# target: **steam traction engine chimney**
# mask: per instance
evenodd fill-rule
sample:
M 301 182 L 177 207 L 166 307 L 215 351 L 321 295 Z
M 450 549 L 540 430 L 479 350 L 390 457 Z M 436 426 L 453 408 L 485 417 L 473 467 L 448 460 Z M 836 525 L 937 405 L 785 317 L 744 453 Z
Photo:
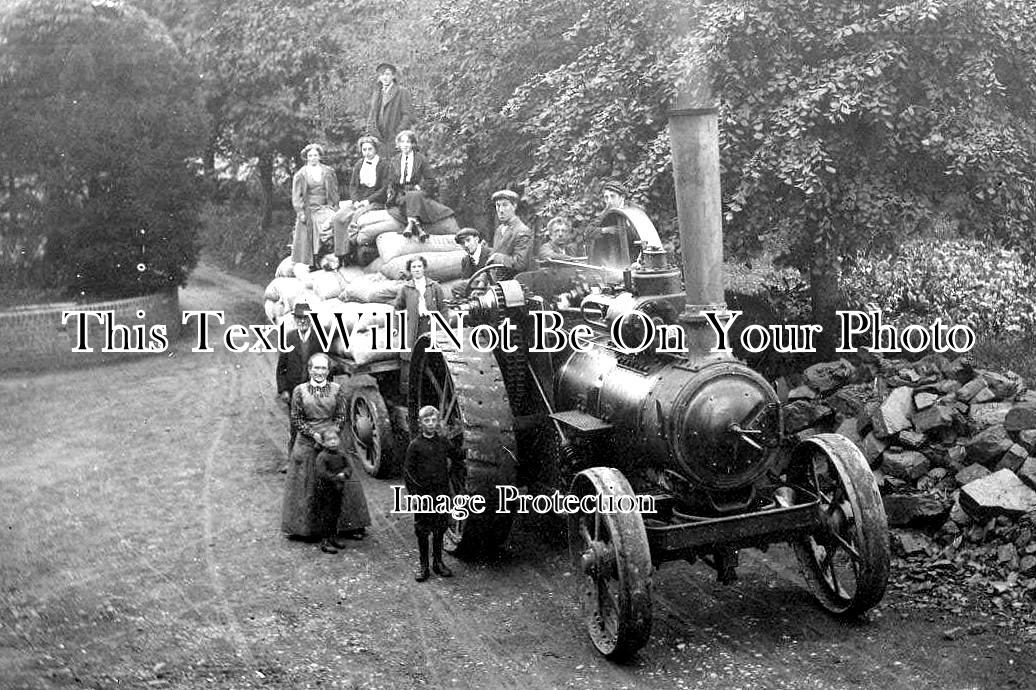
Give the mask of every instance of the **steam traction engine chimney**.
M 705 356 L 715 344 L 715 337 L 703 314 L 705 310 L 725 310 L 722 273 L 723 250 L 717 104 L 712 94 L 707 71 L 699 67 L 678 85 L 669 121 L 674 179 L 687 303 L 680 320 L 687 335 L 688 351 L 691 358 Z

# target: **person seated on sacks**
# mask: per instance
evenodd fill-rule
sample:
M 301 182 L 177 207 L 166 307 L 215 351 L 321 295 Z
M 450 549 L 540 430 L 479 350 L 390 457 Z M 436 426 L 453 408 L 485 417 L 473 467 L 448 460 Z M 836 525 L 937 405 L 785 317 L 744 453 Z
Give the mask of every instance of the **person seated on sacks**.
M 320 162 L 325 149 L 318 144 L 312 143 L 301 150 L 301 157 L 307 162 L 294 175 L 292 181 L 292 203 L 296 216 L 292 247 L 292 259 L 294 263 L 307 264 L 316 267 L 315 258 L 319 256 L 322 243 L 329 242 L 333 235 L 332 221 L 339 203 L 339 190 L 337 177 L 333 168 Z
M 351 204 L 345 206 L 334 215 L 334 253 L 338 257 L 340 265 L 345 265 L 351 249 L 356 230 L 353 221 L 367 211 L 380 210 L 386 207 L 389 186 L 390 164 L 388 160 L 380 157 L 378 153 L 380 144 L 377 138 L 368 135 L 360 138 L 356 143 L 362 157 L 352 168 L 349 186 Z
M 406 218 L 405 225 L 402 233 L 406 238 L 416 234 L 420 242 L 427 241 L 428 234 L 424 228 L 425 224 L 430 225 L 453 215 L 452 209 L 430 198 L 435 182 L 432 168 L 425 156 L 417 150 L 417 135 L 411 130 L 403 130 L 396 136 L 396 145 L 399 153 L 391 160 L 389 201 L 390 211 L 394 210 Z

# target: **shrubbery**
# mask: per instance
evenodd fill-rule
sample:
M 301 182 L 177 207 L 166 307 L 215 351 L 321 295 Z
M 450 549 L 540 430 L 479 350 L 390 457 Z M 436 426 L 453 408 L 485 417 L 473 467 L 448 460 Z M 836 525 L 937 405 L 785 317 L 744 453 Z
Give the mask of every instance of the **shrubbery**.
M 197 97 L 196 71 L 191 69 L 162 24 L 136 9 L 119 3 L 84 0 L 16 0 L 0 10 L 0 160 L 4 188 L 0 192 L 0 215 L 6 223 L 2 234 L 17 234 L 13 241 L 28 247 L 37 266 L 18 266 L 18 270 L 49 287 L 58 287 L 79 298 L 112 297 L 144 293 L 181 285 L 197 259 L 197 207 L 200 196 L 199 177 L 187 162 L 199 155 L 205 139 L 205 118 Z
M 1010 333 L 1029 335 L 1036 333 L 1036 311 L 1032 305 L 1036 294 L 1036 272 L 1018 254 L 983 242 L 966 240 L 915 240 L 902 246 L 896 255 L 881 257 L 860 256 L 850 263 L 843 274 L 843 284 L 849 303 L 857 307 L 872 303 L 884 311 L 888 321 L 928 323 L 940 316 L 945 323 L 969 324 L 981 338 Z

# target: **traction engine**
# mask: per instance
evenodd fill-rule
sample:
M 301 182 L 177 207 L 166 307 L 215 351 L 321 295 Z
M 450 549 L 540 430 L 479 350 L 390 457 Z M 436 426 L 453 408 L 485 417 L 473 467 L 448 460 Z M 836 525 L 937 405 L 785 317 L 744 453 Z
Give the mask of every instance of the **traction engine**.
M 767 380 L 726 352 L 711 352 L 715 339 L 703 313 L 722 310 L 718 145 L 714 108 L 690 107 L 672 111 L 670 122 L 684 270 L 671 263 L 649 218 L 637 208 L 613 209 L 603 220 L 612 231 L 601 236 L 588 261 L 553 261 L 508 280 L 497 281 L 464 305 L 465 325 L 513 326 L 512 352 L 500 347 L 490 352 L 453 347 L 441 332 L 434 347 L 427 335 L 416 346 L 407 382 L 410 419 L 423 404 L 439 408 L 447 435 L 467 449 L 466 476 L 457 478 L 457 491 L 485 496 L 487 510 L 454 524 L 448 537 L 459 554 L 476 554 L 500 547 L 511 527 L 511 513 L 497 512 L 498 485 L 520 486 L 535 494 L 560 493 L 637 501 L 649 496 L 656 512 L 577 510 L 568 518 L 569 550 L 582 577 L 586 626 L 594 646 L 609 659 L 627 656 L 643 646 L 651 633 L 651 580 L 662 562 L 700 560 L 715 569 L 721 583 L 735 580 L 739 549 L 786 541 L 793 546 L 809 588 L 823 607 L 836 615 L 858 615 L 881 601 L 888 579 L 889 551 L 886 517 L 874 478 L 860 450 L 842 435 L 820 434 L 798 442 L 783 435 L 781 402 Z M 551 353 L 535 347 L 538 311 L 562 315 L 563 346 Z M 578 349 L 569 340 L 576 325 L 587 335 Z M 620 258 L 610 265 L 595 263 L 594 255 Z M 660 348 L 668 337 L 681 347 Z

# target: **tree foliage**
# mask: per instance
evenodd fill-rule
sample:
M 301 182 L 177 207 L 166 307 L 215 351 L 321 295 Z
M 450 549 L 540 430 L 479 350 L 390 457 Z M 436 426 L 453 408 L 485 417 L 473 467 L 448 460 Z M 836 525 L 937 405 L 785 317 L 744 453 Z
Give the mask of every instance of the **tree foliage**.
M 182 284 L 196 260 L 196 177 L 187 160 L 196 154 L 205 119 L 196 101 L 192 73 L 164 27 L 139 10 L 113 2 L 82 0 L 21 0 L 7 5 L 0 17 L 0 129 L 5 133 L 0 148 L 0 171 L 5 185 L 2 194 L 5 240 L 12 238 L 45 259 L 47 284 L 61 283 L 78 296 L 105 296 L 138 293 Z
M 679 76 L 691 70 L 710 70 L 720 105 L 721 152 L 727 247 L 737 253 L 758 248 L 760 238 L 776 238 L 793 264 L 810 270 L 824 294 L 836 294 L 839 259 L 862 249 L 889 248 L 941 218 L 953 218 L 959 232 L 1032 249 L 1036 87 L 1036 11 L 1027 0 L 808 1 L 766 0 L 681 2 L 664 0 L 558 3 L 496 0 L 444 4 L 437 17 L 444 39 L 442 105 L 444 150 L 453 151 L 454 181 L 470 195 L 482 198 L 491 187 L 511 183 L 524 187 L 528 198 L 550 214 L 563 209 L 580 219 L 590 217 L 602 177 L 624 177 L 653 217 L 664 220 L 673 216 L 671 160 L 665 114 Z
M 930 224 L 941 212 L 953 216 L 962 232 L 1022 245 L 1031 241 L 1036 143 L 1033 114 L 1036 103 L 1036 14 L 1031 3 L 1020 0 L 942 0 L 816 3 L 757 0 L 732 6 L 712 3 L 700 24 L 704 58 L 714 68 L 721 100 L 728 228 L 743 241 L 764 232 L 783 232 L 792 255 L 804 265 L 817 246 L 841 256 L 860 249 L 890 246 Z

